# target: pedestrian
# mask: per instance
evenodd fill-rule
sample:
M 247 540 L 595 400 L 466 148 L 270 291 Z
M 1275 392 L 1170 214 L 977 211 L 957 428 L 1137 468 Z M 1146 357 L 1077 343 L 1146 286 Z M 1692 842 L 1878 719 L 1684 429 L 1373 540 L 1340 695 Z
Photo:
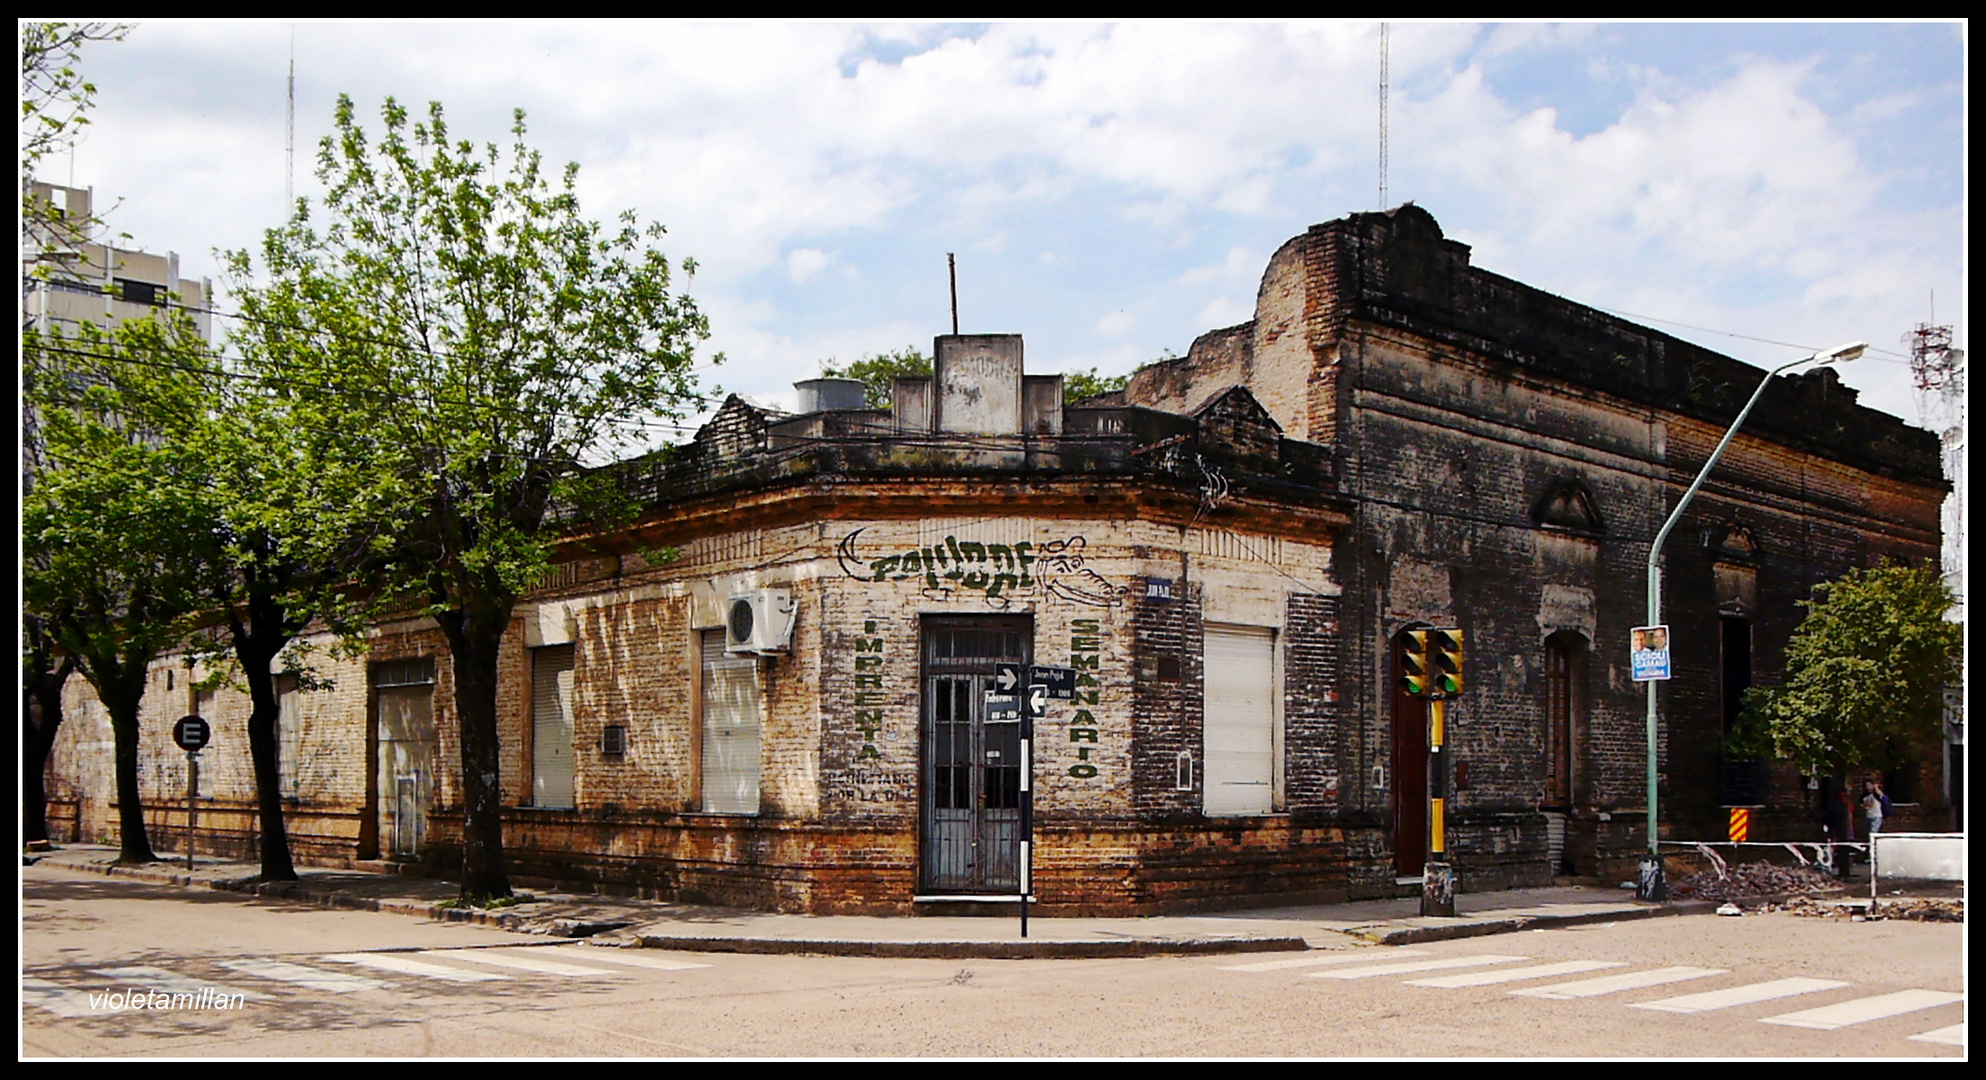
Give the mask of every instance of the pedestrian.
M 1881 830 L 1885 815 L 1886 801 L 1877 782 L 1870 780 L 1864 782 L 1864 793 L 1861 802 L 1867 832 L 1872 842 L 1875 835 Z

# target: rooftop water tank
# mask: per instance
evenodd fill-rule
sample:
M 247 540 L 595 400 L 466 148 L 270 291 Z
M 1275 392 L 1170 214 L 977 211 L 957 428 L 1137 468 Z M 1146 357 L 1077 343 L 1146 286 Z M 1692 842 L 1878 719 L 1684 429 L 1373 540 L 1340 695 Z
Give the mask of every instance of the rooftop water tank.
M 805 414 L 833 410 L 866 409 L 865 383 L 856 379 L 825 377 L 796 382 L 794 386 L 798 392 L 798 413 Z

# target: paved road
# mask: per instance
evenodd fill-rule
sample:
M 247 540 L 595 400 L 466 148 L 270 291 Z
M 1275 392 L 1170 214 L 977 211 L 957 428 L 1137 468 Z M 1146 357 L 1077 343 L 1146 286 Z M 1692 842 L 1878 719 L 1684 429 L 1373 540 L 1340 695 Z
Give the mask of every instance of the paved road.
M 702 1056 L 1202 1056 L 1963 1056 L 1963 1007 L 1959 925 L 1693 916 L 1396 947 L 1355 946 L 1290 955 L 1094 960 L 954 961 L 739 955 L 614 949 L 385 914 L 334 911 L 35 869 L 24 870 L 22 1051 L 29 1056 Z M 238 1008 L 118 1009 L 92 994 L 131 990 L 154 1002 L 173 992 L 241 995 Z

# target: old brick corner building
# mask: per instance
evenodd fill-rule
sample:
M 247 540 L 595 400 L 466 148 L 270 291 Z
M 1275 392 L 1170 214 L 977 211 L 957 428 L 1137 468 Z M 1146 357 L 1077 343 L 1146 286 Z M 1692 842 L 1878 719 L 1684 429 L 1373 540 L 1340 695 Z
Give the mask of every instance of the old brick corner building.
M 1427 212 L 1411 205 L 1313 226 L 1270 259 L 1251 322 L 1201 335 L 1187 355 L 1140 370 L 1121 394 L 1065 405 L 1060 376 L 1027 375 L 1018 335 L 940 336 L 932 378 L 898 380 L 891 409 L 865 409 L 858 388 L 834 379 L 802 383 L 801 412 L 781 415 L 733 398 L 686 448 L 614 467 L 651 509 L 631 531 L 571 535 L 564 564 L 518 613 L 503 677 L 507 855 L 517 876 L 596 882 L 670 897 L 810 911 L 914 911 L 920 903 L 1012 895 L 1020 884 L 1017 729 L 987 715 L 985 691 L 1000 661 L 1072 666 L 1078 685 L 1036 730 L 1034 895 L 1047 912 L 1137 912 L 1392 894 L 1420 870 L 1427 836 L 1424 705 L 1396 691 L 1398 642 L 1413 627 L 1454 624 L 1468 631 L 1468 691 L 1448 709 L 1454 768 L 1449 847 L 1464 891 L 1622 873 L 1643 847 L 1643 697 L 1627 672 L 1627 630 L 1641 621 L 1648 542 L 1763 373 L 1743 363 L 1478 269 Z M 1722 760 L 1715 741 L 1747 686 L 1771 679 L 1811 586 L 1882 557 L 1935 558 L 1942 492 L 1936 437 L 1857 403 L 1826 369 L 1773 386 L 1667 546 L 1665 598 L 1679 676 L 1663 691 L 1663 825 L 1675 838 L 1721 837 L 1726 804 L 1759 805 L 1755 837 L 1817 839 L 1812 793 L 1787 768 Z M 334 673 L 336 692 L 286 694 L 284 777 L 298 849 L 321 858 L 413 860 L 447 868 L 461 828 L 448 668 L 431 622 L 379 626 L 369 657 Z M 192 705 L 216 717 L 216 779 L 203 822 L 252 826 L 241 703 L 180 701 L 163 692 L 147 703 L 146 781 L 162 824 L 175 779 L 166 727 Z M 112 826 L 107 727 L 77 711 L 57 751 L 54 817 L 91 834 Z M 1920 813 L 1940 811 L 1934 778 Z

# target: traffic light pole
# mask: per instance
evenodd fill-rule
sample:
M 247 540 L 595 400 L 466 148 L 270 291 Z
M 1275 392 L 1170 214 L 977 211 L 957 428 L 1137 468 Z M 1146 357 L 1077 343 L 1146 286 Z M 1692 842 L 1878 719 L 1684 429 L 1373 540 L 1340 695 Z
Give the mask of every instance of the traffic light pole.
M 1429 701 L 1429 753 L 1428 798 L 1429 848 L 1423 874 L 1423 891 L 1420 910 L 1423 916 L 1451 917 L 1455 915 L 1453 869 L 1447 859 L 1445 828 L 1445 806 L 1447 790 L 1447 755 L 1445 751 L 1445 698 L 1435 698 Z

